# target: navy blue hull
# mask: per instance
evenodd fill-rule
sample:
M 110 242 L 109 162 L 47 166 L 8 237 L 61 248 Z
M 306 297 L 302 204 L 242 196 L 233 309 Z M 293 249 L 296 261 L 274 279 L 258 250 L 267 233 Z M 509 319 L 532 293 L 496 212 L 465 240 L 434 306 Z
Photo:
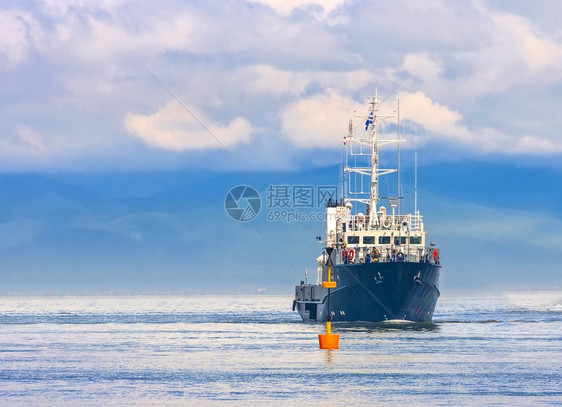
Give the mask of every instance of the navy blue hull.
M 337 289 L 332 289 L 330 301 L 330 309 L 332 316 L 332 321 L 369 321 L 376 322 L 394 319 L 402 319 L 417 322 L 431 321 L 439 295 L 439 282 L 440 266 L 432 263 L 402 262 L 336 265 L 332 267 L 332 280 L 337 281 Z M 325 321 L 327 317 L 327 295 L 322 300 L 322 310 L 317 317 L 317 321 Z

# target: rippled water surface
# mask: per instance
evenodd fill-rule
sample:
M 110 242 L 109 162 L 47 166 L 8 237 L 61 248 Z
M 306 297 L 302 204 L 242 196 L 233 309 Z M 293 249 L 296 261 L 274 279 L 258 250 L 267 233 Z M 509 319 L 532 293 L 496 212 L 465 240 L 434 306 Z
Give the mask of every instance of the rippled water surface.
M 291 309 L 292 298 L 285 296 L 195 296 L 188 299 L 181 297 L 6 297 L 0 298 L 0 406 L 37 406 L 254 405 L 336 406 L 363 405 L 562 405 L 562 292 L 536 292 L 532 293 L 504 293 L 486 296 L 451 296 L 440 299 L 433 324 L 334 324 L 334 332 L 340 334 L 340 349 L 332 351 L 319 350 L 317 334 L 323 332 L 324 324 L 304 324 Z

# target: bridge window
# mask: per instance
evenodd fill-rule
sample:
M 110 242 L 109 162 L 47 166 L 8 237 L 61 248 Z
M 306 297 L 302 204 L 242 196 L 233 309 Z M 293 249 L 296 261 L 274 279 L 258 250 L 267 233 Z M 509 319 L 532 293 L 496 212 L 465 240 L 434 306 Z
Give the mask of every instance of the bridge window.
M 390 244 L 390 236 L 379 236 L 379 244 Z
M 375 236 L 364 236 L 363 239 L 363 244 L 370 245 L 375 244 Z
M 410 239 L 410 244 L 421 244 L 421 236 L 411 236 Z
M 395 237 L 394 240 L 394 245 L 402 245 L 406 244 L 406 237 Z
M 347 241 L 348 244 L 359 244 L 359 236 L 348 236 Z

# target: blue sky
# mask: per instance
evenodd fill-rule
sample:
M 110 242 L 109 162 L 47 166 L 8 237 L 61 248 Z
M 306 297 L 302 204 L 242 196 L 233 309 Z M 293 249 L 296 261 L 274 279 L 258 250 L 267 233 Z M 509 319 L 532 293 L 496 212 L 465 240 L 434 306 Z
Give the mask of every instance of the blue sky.
M 337 183 L 339 153 L 331 153 L 347 130 L 349 117 L 362 110 L 377 86 L 391 111 L 398 101 L 409 144 L 404 153 L 405 184 L 411 188 L 413 133 L 416 128 L 419 146 L 420 208 L 426 217 L 426 228 L 442 247 L 447 266 L 442 279 L 445 288 L 537 288 L 560 287 L 562 281 L 557 260 L 562 254 L 561 216 L 562 180 L 562 33 L 558 19 L 562 6 L 550 1 L 343 1 L 260 0 L 204 1 L 44 1 L 4 1 L 0 7 L 0 107 L 0 182 L 3 186 L 0 249 L 0 272 L 7 283 L 2 292 L 120 292 L 190 290 L 246 236 L 249 242 L 207 281 L 202 290 L 290 291 L 306 267 L 313 268 L 318 249 L 313 237 L 321 233 L 323 224 L 311 222 L 281 224 L 261 218 L 245 225 L 232 222 L 224 212 L 223 199 L 231 186 L 244 183 L 255 186 L 263 195 L 269 183 L 324 184 Z

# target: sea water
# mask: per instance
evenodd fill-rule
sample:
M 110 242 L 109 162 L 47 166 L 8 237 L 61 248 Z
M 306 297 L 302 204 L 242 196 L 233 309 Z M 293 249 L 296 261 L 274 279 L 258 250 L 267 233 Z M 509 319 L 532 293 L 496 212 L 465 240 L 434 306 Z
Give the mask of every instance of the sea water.
M 258 406 L 267 405 L 300 406 L 408 405 L 479 406 L 490 405 L 521 406 L 562 405 L 562 292 L 512 292 L 476 296 L 466 295 L 444 296 L 439 301 L 432 324 L 411 324 L 400 322 L 377 324 L 334 324 L 333 332 L 340 334 L 340 349 L 330 351 L 318 349 L 318 334 L 324 332 L 324 324 L 302 323 L 297 313 L 291 311 L 291 296 L 143 296 L 121 297 L 1 297 L 0 302 L 0 406 L 182 406 L 199 405 Z

